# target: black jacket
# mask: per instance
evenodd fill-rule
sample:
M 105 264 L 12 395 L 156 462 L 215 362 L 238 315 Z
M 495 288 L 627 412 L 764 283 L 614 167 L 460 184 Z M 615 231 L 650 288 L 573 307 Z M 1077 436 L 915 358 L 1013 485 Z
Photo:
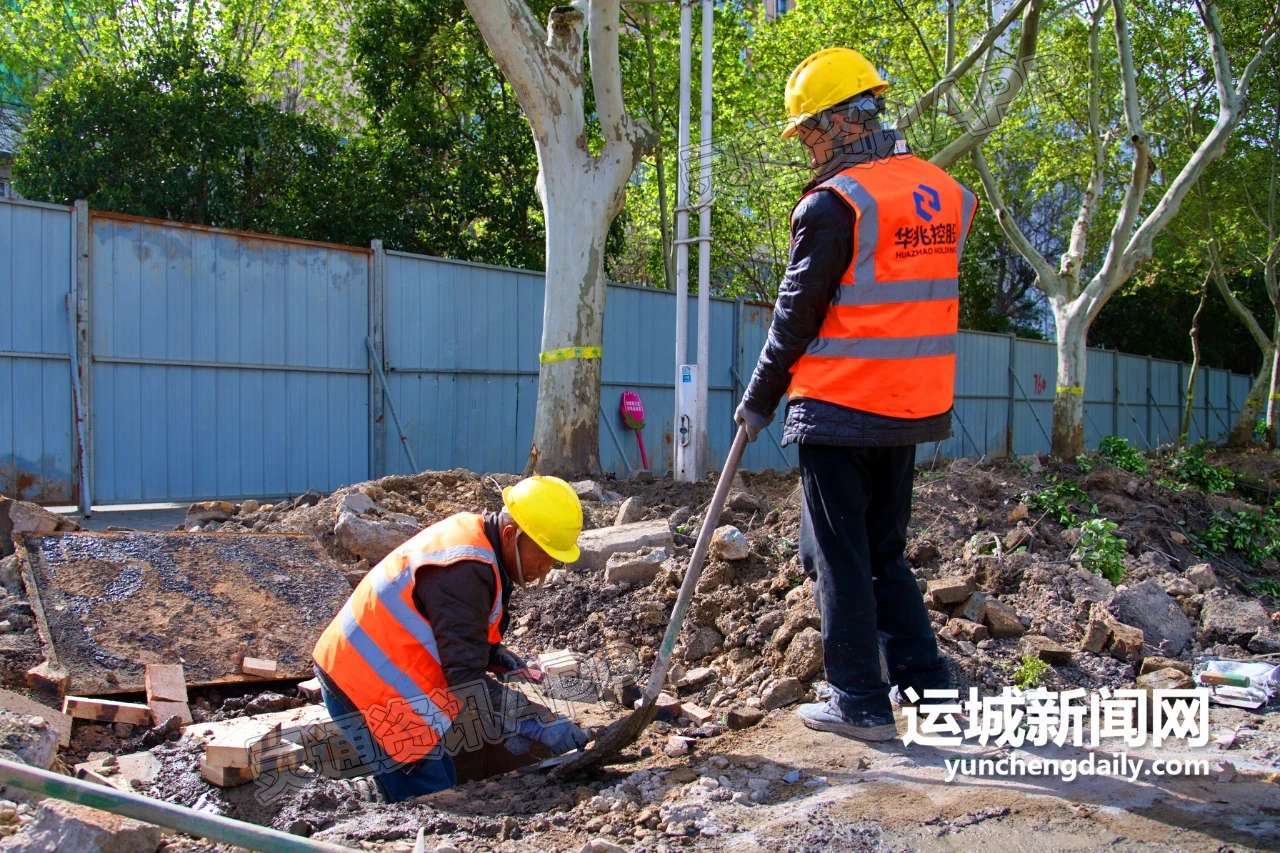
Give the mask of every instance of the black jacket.
M 793 212 L 789 262 L 778 292 L 769 333 L 744 396 L 746 408 L 771 418 L 791 380 L 791 369 L 818 333 L 842 276 L 851 261 L 855 213 L 835 192 L 823 190 L 804 195 Z M 950 434 L 950 412 L 922 419 L 906 419 L 884 416 L 813 399 L 799 398 L 788 403 L 782 444 L 795 442 L 847 446 L 899 446 L 946 439 Z M 840 168 L 895 153 L 896 134 L 884 130 L 859 154 L 840 164 Z

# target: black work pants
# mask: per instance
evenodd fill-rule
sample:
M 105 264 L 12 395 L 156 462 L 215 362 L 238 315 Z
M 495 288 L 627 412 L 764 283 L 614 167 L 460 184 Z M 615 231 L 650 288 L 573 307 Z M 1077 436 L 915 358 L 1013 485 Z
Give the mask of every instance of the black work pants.
M 892 709 L 881 663 L 882 650 L 891 682 L 903 690 L 912 686 L 917 692 L 950 686 L 922 597 L 904 556 L 911 505 L 915 447 L 846 447 L 800 444 L 799 457 L 804 493 L 799 553 L 806 572 L 816 579 L 827 678 L 844 716 L 856 724 L 870 725 L 892 721 Z

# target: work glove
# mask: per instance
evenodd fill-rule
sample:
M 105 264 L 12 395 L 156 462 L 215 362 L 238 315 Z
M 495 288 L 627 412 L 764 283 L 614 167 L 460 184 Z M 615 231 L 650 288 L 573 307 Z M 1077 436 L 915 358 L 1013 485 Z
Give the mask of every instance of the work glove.
M 503 645 L 491 646 L 490 659 L 488 670 L 499 676 L 510 676 L 537 683 L 544 679 L 541 671 Z
M 734 415 L 734 419 L 737 424 L 745 428 L 748 442 L 755 440 L 761 431 L 766 429 L 773 417 L 763 415 L 747 407 L 744 399 L 737 408 Z
M 496 645 L 491 648 L 489 664 L 489 670 L 499 674 L 511 673 L 524 669 L 528 666 L 525 660 L 503 645 Z
M 507 743 L 519 738 L 526 738 L 540 743 L 555 755 L 561 754 L 585 746 L 589 738 L 588 733 L 567 718 L 557 717 L 551 722 L 545 724 L 536 719 L 522 719 L 517 727 L 517 735 L 513 738 L 508 738 Z

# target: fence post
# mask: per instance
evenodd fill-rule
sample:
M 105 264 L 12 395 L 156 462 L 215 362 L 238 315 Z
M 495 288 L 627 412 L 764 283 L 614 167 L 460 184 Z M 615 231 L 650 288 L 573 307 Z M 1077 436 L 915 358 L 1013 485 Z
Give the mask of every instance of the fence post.
M 1120 354 L 1118 350 L 1112 350 L 1113 365 L 1112 376 L 1112 435 L 1120 436 L 1120 417 L 1119 413 L 1120 407 L 1119 397 L 1120 389 L 1120 375 L 1119 356 Z
M 76 428 L 73 438 L 78 450 L 75 454 L 75 470 L 79 494 L 79 508 L 83 518 L 91 515 L 93 492 L 94 455 L 92 404 L 91 254 L 90 211 L 86 200 L 77 200 L 74 205 L 72 224 L 73 290 L 68 308 L 73 320 L 70 327 L 75 331 L 70 342 L 73 372 L 73 416 Z
M 1146 378 L 1145 399 L 1144 406 L 1146 414 L 1146 428 L 1147 446 L 1151 448 L 1157 447 L 1152 432 L 1153 420 L 1152 409 L 1152 401 L 1154 398 L 1152 387 L 1152 358 L 1148 355 L 1146 358 Z
M 1006 455 L 1008 459 L 1013 459 L 1015 454 L 1015 436 L 1014 432 L 1015 412 L 1015 388 L 1017 339 L 1016 334 L 1010 332 L 1009 337 L 1008 364 L 1008 399 L 1006 417 Z
M 384 428 L 385 412 L 385 396 L 376 374 L 383 367 L 383 363 L 374 363 L 375 359 L 385 363 L 384 325 L 386 258 L 383 242 L 379 239 L 373 239 L 370 244 L 372 251 L 369 263 L 368 337 L 371 344 L 369 377 L 369 475 L 371 479 L 388 474 L 387 466 L 386 433 Z

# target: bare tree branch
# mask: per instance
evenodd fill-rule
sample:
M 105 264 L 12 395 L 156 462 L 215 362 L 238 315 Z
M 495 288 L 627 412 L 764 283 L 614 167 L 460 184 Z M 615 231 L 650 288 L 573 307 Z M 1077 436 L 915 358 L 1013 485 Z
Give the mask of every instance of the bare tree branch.
M 463 0 L 491 52 L 514 91 L 537 139 L 546 139 L 552 131 L 551 117 L 563 106 L 549 102 L 559 87 L 555 69 L 574 67 L 563 55 L 557 63 L 552 62 L 553 54 L 567 49 L 563 35 L 555 33 L 556 11 L 552 14 L 553 32 L 549 33 L 534 19 L 524 0 Z
M 1034 270 L 1041 287 L 1049 295 L 1063 295 L 1061 279 L 1043 256 L 1032 244 L 1013 218 L 1006 204 L 980 148 L 974 148 L 971 152 L 971 158 L 983 184 L 985 193 L 1002 230 L 1018 252 L 1024 257 Z
M 1232 84 L 1230 63 L 1222 44 L 1220 24 L 1214 4 L 1205 1 L 1202 18 L 1211 47 L 1215 77 L 1226 82 L 1218 86 L 1233 92 L 1226 101 L 1219 104 L 1219 114 L 1215 124 L 1168 187 L 1151 212 L 1136 229 L 1105 280 L 1096 278 L 1100 291 L 1110 292 L 1117 288 L 1140 263 L 1150 257 L 1155 236 L 1164 229 L 1180 208 L 1187 193 L 1209 165 L 1221 155 L 1229 137 L 1243 116 L 1248 104 L 1245 93 L 1249 80 L 1277 42 L 1277 16 L 1273 14 L 1264 33 L 1262 42 L 1254 56 L 1248 64 L 1239 84 Z
M 602 132 L 607 141 L 623 141 L 627 132 L 627 119 L 623 99 L 620 64 L 618 58 L 619 0 L 589 0 L 588 45 L 592 86 Z
M 911 108 L 896 121 L 895 128 L 901 131 L 911 126 L 919 117 L 932 108 L 939 98 L 951 89 L 954 85 L 992 46 L 1022 12 L 1031 0 L 1017 0 L 994 27 L 990 29 L 973 49 L 948 74 L 917 100 Z
M 965 130 L 960 136 L 931 158 L 931 162 L 946 169 L 970 150 L 980 145 L 1001 122 L 1007 109 L 1029 78 L 1034 58 L 1040 23 L 1040 14 L 1044 0 L 1031 0 L 1023 20 L 1018 50 L 1013 64 L 1000 74 L 1001 84 L 983 108 L 960 119 L 961 125 Z
M 1087 238 L 1101 193 L 1110 135 L 1103 132 L 1101 125 L 1101 60 L 1100 37 L 1102 18 L 1107 5 L 1103 2 L 1099 2 L 1091 17 L 1091 24 L 1088 39 L 1090 70 L 1087 115 L 1088 135 L 1092 145 L 1092 159 L 1089 178 L 1071 232 L 1067 249 L 1061 257 L 1059 271 L 1061 275 L 1069 277 L 1075 289 L 1087 249 Z

